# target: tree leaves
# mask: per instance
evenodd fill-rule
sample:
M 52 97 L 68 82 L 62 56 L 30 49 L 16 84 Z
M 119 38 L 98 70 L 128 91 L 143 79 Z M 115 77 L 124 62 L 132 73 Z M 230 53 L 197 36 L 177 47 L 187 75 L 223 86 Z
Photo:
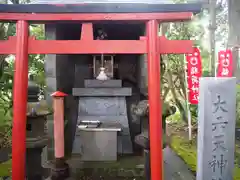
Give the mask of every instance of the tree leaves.
M 14 75 L 14 63 L 15 59 L 14 56 L 0 55 L 0 116 L 1 114 L 0 121 L 0 126 L 3 125 L 11 125 L 12 105 L 13 105 L 12 98 L 13 83 L 14 79 L 13 77 Z M 29 74 L 33 75 L 34 79 L 39 85 L 42 88 L 46 87 L 45 86 L 44 63 L 44 55 L 29 55 Z M 16 24 L 14 23 L 0 23 L 0 40 L 5 40 L 10 36 L 15 36 L 16 34 Z M 35 36 L 39 39 L 44 39 L 44 30 L 43 25 L 30 25 L 30 35 Z M 23 3 L 27 3 L 30 2 L 26 0 L 22 1 L 16 0 L 12 0 L 12 3 L 15 4 Z

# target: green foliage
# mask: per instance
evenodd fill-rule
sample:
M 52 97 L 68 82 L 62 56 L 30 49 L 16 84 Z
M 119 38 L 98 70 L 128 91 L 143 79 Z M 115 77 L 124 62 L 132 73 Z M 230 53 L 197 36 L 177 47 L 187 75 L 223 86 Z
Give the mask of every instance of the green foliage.
M 236 125 L 239 129 L 240 127 L 240 85 L 237 85 L 237 100 L 236 98 L 237 104 L 237 112 L 236 117 L 237 115 L 236 120 Z
M 183 126 L 186 124 L 182 121 L 182 117 L 179 111 L 176 112 L 176 113 L 172 115 L 167 118 L 167 121 L 171 122 L 171 126 L 172 125 L 179 127 Z
M 11 169 L 12 161 L 10 160 L 6 162 L 0 164 L 0 177 L 7 177 L 11 176 Z
M 166 60 L 167 68 L 167 72 L 162 75 L 166 80 L 164 86 L 170 87 L 171 91 L 170 97 L 171 101 L 175 103 L 181 115 L 181 119 L 187 122 L 186 99 L 187 94 L 186 90 L 185 65 L 185 60 L 184 55 L 179 55 L 171 54 L 167 56 Z M 171 23 L 168 26 L 168 31 L 167 35 L 168 39 L 177 40 L 190 40 L 190 39 L 194 41 L 196 46 L 200 47 L 201 51 L 203 66 L 205 70 L 207 66 L 209 54 L 203 47 L 204 42 L 201 41 L 204 39 L 205 31 L 203 24 L 198 22 L 201 21 L 201 17 L 199 14 L 190 24 L 189 22 Z M 196 114 L 197 109 L 195 105 L 190 107 L 194 120 L 196 120 L 197 112 Z
M 9 62 L 6 60 L 6 56 L 2 55 L 0 55 L 0 127 L 4 127 L 5 130 L 5 126 L 10 126 L 11 115 L 12 103 L 12 98 L 13 74 L 13 64 Z M 9 32 L 6 24 L 1 24 L 0 29 L 0 39 L 6 39 L 7 37 L 7 33 Z M 6 133 L 4 132 L 4 137 Z
M 199 47 L 201 51 L 202 63 L 202 73 L 204 77 L 210 76 L 209 67 L 209 61 L 210 57 L 209 48 L 208 28 L 209 20 L 209 11 L 203 10 L 200 14 L 196 15 L 191 22 L 186 22 L 172 23 L 168 24 L 167 35 L 168 39 L 177 40 L 193 40 L 195 46 Z M 183 55 L 178 55 L 172 54 L 167 56 L 166 61 L 168 65 L 167 72 L 169 72 L 162 75 L 162 76 L 169 80 L 165 82 L 164 87 L 170 87 L 171 90 L 166 99 L 171 101 L 175 103 L 179 110 L 181 115 L 182 120 L 186 122 L 187 118 L 186 103 L 186 95 L 185 68 L 185 61 Z M 226 41 L 227 38 L 224 39 L 223 37 L 227 37 L 228 27 L 227 21 L 226 4 L 220 2 L 217 7 L 217 25 L 216 38 L 217 44 L 223 45 Z M 190 105 L 190 109 L 192 116 L 193 121 L 197 121 L 197 106 L 193 105 Z M 183 0 L 178 0 L 175 2 L 186 2 Z M 172 79 L 170 82 L 170 78 Z M 165 77 L 168 76 L 168 78 Z
M 29 74 L 33 76 L 33 80 L 41 87 L 39 88 L 44 88 L 45 86 L 45 81 L 44 64 L 44 55 L 30 55 L 29 58 L 29 65 L 30 69 L 29 70 Z M 30 35 L 34 36 L 38 39 L 40 40 L 44 40 L 45 38 L 43 25 L 32 25 L 30 28 Z
M 11 133 L 12 119 L 12 105 L 13 107 L 12 97 L 14 68 L 14 63 L 15 59 L 13 55 L 6 56 L 0 55 L 0 131 L 2 132 L 2 136 L 0 133 L 0 147 L 4 145 L 1 142 L 2 139 L 10 139 Z M 44 63 L 44 55 L 29 55 L 29 75 L 33 75 L 33 80 L 43 89 L 45 86 Z M 16 28 L 15 24 L 10 23 L 8 24 L 0 24 L 0 39 L 7 39 L 8 36 L 14 36 L 16 33 Z M 39 39 L 44 39 L 44 32 L 43 25 L 30 25 L 30 35 L 35 36 Z M 10 142 L 6 144 L 11 144 Z

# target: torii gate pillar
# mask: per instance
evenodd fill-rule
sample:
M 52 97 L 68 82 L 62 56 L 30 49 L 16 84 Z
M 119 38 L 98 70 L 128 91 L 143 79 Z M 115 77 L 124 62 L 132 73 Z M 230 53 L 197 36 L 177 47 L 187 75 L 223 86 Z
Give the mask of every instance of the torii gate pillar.
M 26 146 L 26 123 L 27 101 L 28 77 L 28 32 L 29 34 L 28 27 L 28 22 L 23 20 L 18 20 L 16 28 L 16 44 L 13 44 L 16 46 L 15 63 L 14 83 L 13 96 L 13 120 L 12 143 L 12 159 L 19 163 L 12 163 L 12 169 L 15 171 L 12 174 L 12 179 L 19 180 L 25 179 L 25 156 Z
M 149 116 L 150 120 L 149 122 L 150 134 L 149 132 L 150 138 L 150 156 L 151 178 L 154 180 L 159 180 L 163 178 L 163 165 L 162 144 L 163 140 L 162 139 L 162 113 L 160 91 L 160 62 L 159 64 L 160 57 L 158 44 L 158 33 L 159 25 L 156 20 L 151 20 L 146 24 L 147 40 L 147 46 L 148 56 L 147 54 L 148 62 L 148 84 L 149 106 Z

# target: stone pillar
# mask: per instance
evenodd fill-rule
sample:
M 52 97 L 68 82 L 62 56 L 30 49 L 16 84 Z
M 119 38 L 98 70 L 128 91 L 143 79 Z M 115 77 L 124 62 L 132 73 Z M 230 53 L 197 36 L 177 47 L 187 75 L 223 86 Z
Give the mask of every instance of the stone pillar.
M 139 68 L 138 75 L 138 82 L 140 90 L 141 93 L 146 94 L 148 93 L 148 88 L 147 90 L 148 84 L 147 67 L 147 58 L 146 54 L 142 54 L 144 55 L 140 55 L 139 60 L 139 65 L 138 70 Z M 145 29 L 145 25 L 142 30 L 143 36 L 146 35 Z
M 45 95 L 47 102 L 50 105 L 48 106 L 52 106 L 52 101 L 51 94 L 57 90 L 57 69 L 56 67 L 57 55 L 53 54 L 47 54 L 45 57 L 45 64 L 46 84 L 46 90 Z M 53 119 L 52 115 L 47 118 L 47 132 L 50 139 L 49 140 L 48 146 L 44 149 L 43 157 L 43 161 L 45 161 L 53 158 L 54 151 L 53 140 Z M 46 38 L 49 40 L 53 40 L 57 39 L 57 31 L 56 24 L 46 24 L 45 26 L 45 30 Z
M 236 112 L 236 78 L 224 78 L 206 77 L 200 79 L 200 97 L 198 113 L 198 142 L 197 157 L 198 155 L 197 163 L 197 180 L 216 179 L 233 180 L 234 161 L 235 141 L 235 134 Z
M 72 88 L 74 87 L 75 79 L 75 73 L 75 69 L 76 63 L 81 61 L 78 55 L 52 55 L 49 54 L 45 56 L 45 61 L 46 83 L 47 86 L 46 91 L 46 99 L 50 106 L 52 105 L 52 100 L 50 96 L 53 92 L 57 91 L 61 91 L 70 95 L 64 100 L 65 106 L 64 112 L 65 128 L 65 150 L 67 158 L 71 154 L 73 141 L 77 119 L 77 115 L 78 99 L 72 96 Z M 73 35 L 68 32 L 71 32 L 72 26 L 66 28 L 66 24 L 57 24 L 51 23 L 53 24 L 46 24 L 45 27 L 46 38 L 50 40 L 58 39 L 59 40 L 70 40 L 74 39 Z M 48 146 L 48 155 L 47 159 L 52 159 L 54 150 L 53 147 L 53 118 L 52 116 L 48 118 L 47 124 L 48 134 L 50 137 L 50 142 Z M 82 74 L 79 74 L 80 78 L 82 76 L 83 72 L 81 72 Z

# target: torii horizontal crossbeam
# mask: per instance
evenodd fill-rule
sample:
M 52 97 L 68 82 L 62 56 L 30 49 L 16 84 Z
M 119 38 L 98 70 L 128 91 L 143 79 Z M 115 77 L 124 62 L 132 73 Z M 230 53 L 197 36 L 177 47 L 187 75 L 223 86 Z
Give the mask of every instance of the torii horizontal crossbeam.
M 154 19 L 158 20 L 162 22 L 167 21 L 176 21 L 191 20 L 193 13 L 189 12 L 174 12 L 170 13 L 79 13 L 71 14 L 57 13 L 53 14 L 49 13 L 0 13 L 0 21 L 13 21 L 22 20 L 34 22 L 38 22 L 57 21 L 104 21 L 102 20 L 109 21 L 145 21 L 149 20 Z
M 28 53 L 31 54 L 103 54 L 101 53 L 108 54 L 146 54 L 147 50 L 145 37 L 141 38 L 141 40 L 37 40 L 32 37 L 29 37 L 28 44 Z M 193 45 L 192 41 L 188 40 L 167 40 L 164 36 L 160 36 L 158 40 L 159 41 L 158 46 L 160 54 L 180 54 L 191 53 Z M 12 36 L 8 40 L 4 40 L 0 41 L 0 54 L 16 54 L 16 37 Z
M 54 1 L 50 1 L 46 4 L 0 4 L 0 12 L 11 13 L 157 13 L 170 13 L 175 12 L 177 13 L 182 12 L 186 12 L 199 13 L 202 7 L 202 3 L 195 3 L 169 4 L 147 3 L 149 4 L 144 3 L 140 3 L 137 1 L 129 3 L 96 3 L 98 2 L 90 3 L 64 4 L 50 4 Z M 65 1 L 67 3 L 70 1 Z

